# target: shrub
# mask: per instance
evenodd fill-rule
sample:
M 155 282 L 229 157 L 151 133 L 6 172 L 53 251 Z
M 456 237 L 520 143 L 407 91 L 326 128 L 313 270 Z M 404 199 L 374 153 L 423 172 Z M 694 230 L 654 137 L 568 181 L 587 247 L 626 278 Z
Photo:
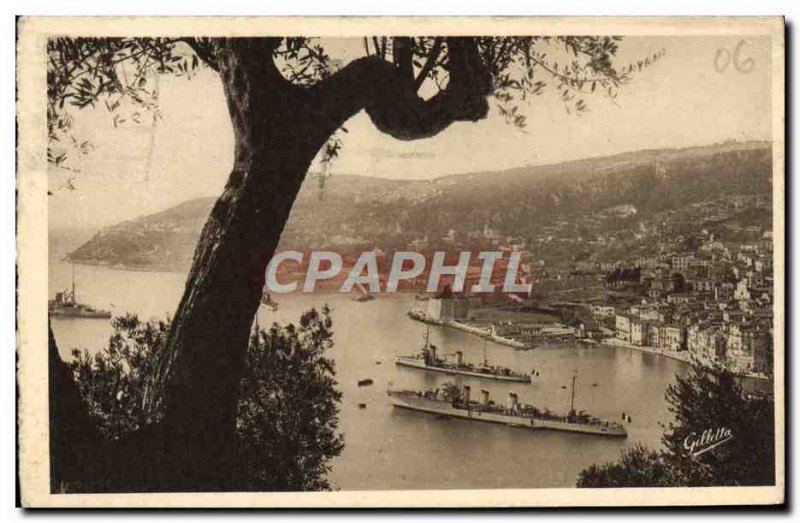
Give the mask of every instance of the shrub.
M 340 392 L 336 388 L 334 361 L 325 357 L 325 353 L 332 345 L 332 322 L 329 309 L 325 306 L 320 312 L 313 308 L 302 315 L 298 326 L 273 324 L 268 330 L 254 330 L 249 340 L 236 415 L 236 463 L 231 467 L 230 490 L 326 490 L 331 487 L 325 477 L 330 468 L 329 461 L 340 453 L 344 446 L 342 435 L 338 432 Z M 137 431 L 160 420 L 161 412 L 145 413 L 143 400 L 166 342 L 170 321 L 142 322 L 135 314 L 112 319 L 113 333 L 107 346 L 93 356 L 86 351 L 73 350 L 73 359 L 69 364 L 79 392 L 103 438 L 110 442 L 123 440 Z

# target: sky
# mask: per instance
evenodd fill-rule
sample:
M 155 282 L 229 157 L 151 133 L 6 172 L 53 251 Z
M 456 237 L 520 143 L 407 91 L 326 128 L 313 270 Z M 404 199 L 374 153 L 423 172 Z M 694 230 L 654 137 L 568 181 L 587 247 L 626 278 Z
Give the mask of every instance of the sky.
M 523 131 L 509 125 L 493 110 L 486 119 L 476 123 L 456 123 L 433 138 L 403 143 L 377 131 L 362 111 L 345 124 L 344 148 L 329 173 L 372 176 L 396 179 L 429 179 L 450 174 L 540 165 L 642 149 L 703 145 L 729 140 L 769 140 L 771 127 L 770 43 L 768 38 L 747 38 L 740 46 L 740 59 L 752 59 L 753 69 L 744 73 L 731 64 L 725 69 L 718 67 L 743 39 L 738 37 L 628 37 L 621 42 L 616 64 L 624 65 L 664 48 L 664 58 L 634 76 L 613 101 L 598 93 L 586 98 L 588 112 L 569 115 L 553 88 L 519 107 L 529 123 Z M 220 194 L 232 166 L 233 136 L 220 81 L 214 72 L 207 69 L 191 79 L 160 77 L 159 102 L 163 118 L 154 124 L 114 127 L 106 109 L 84 109 L 75 113 L 75 135 L 92 143 L 94 150 L 86 157 L 72 159 L 78 172 L 50 169 L 49 223 L 52 228 L 99 227 L 164 209 L 189 199 Z M 364 52 L 360 38 L 322 41 L 331 56 L 344 63 Z M 66 188 L 69 179 L 75 190 Z

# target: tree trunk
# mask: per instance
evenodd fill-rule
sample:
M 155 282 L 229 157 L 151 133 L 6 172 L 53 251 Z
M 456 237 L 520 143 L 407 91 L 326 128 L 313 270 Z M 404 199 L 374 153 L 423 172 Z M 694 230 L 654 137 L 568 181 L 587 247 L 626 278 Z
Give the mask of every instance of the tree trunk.
M 222 196 L 217 201 L 202 232 L 180 305 L 172 322 L 165 357 L 147 395 L 146 408 L 163 411 L 163 421 L 151 444 L 161 463 L 156 468 L 160 488 L 196 490 L 225 489 L 232 457 L 239 383 L 252 322 L 259 305 L 267 264 L 273 255 L 306 172 L 320 147 L 348 118 L 364 108 L 380 130 L 401 139 L 412 140 L 434 135 L 455 121 L 472 121 L 486 116 L 487 76 L 473 66 L 477 61 L 476 46 L 467 39 L 449 38 L 451 77 L 448 88 L 427 101 L 419 97 L 412 68 L 390 64 L 374 56 L 358 60 L 310 88 L 295 86 L 280 75 L 272 56 L 281 39 L 267 38 L 224 39 L 217 64 L 224 86 L 235 137 L 235 163 Z
M 97 481 L 98 448 L 103 444 L 94 422 L 86 409 L 79 392 L 73 380 L 69 367 L 60 357 L 51 326 L 48 324 L 48 358 L 50 461 L 50 487 L 52 493 L 80 489 L 92 481 Z
M 311 87 L 295 86 L 280 75 L 273 56 L 281 38 L 220 39 L 217 58 L 198 51 L 221 74 L 235 136 L 235 156 L 232 172 L 202 231 L 181 302 L 173 319 L 164 355 L 146 392 L 144 409 L 163 415 L 160 422 L 141 429 L 122 442 L 101 442 L 64 364 L 59 359 L 53 338 L 50 345 L 52 470 L 53 487 L 73 481 L 93 491 L 222 490 L 231 487 L 237 396 L 252 320 L 258 308 L 268 262 L 273 255 L 306 172 L 320 147 L 346 120 L 364 108 L 379 130 L 403 141 L 431 137 L 456 121 L 473 121 L 486 117 L 491 78 L 481 63 L 474 38 L 447 37 L 449 85 L 427 101 L 416 94 L 425 75 L 414 77 L 413 56 L 403 38 L 394 39 L 399 52 L 393 65 L 376 56 L 359 59 Z M 434 63 L 444 42 L 440 40 L 429 65 Z
M 233 440 L 238 389 L 250 329 L 259 305 L 267 264 L 273 255 L 304 177 L 316 153 L 335 128 L 314 120 L 307 93 L 283 79 L 272 62 L 272 40 L 244 40 L 231 42 L 220 60 L 220 69 L 235 135 L 235 160 L 225 190 L 214 206 L 201 234 L 183 296 L 172 323 L 165 359 L 156 382 L 163 384 L 163 389 L 153 389 L 147 399 L 151 408 L 162 401 L 164 438 L 172 456 L 171 476 L 192 488 L 223 488 Z

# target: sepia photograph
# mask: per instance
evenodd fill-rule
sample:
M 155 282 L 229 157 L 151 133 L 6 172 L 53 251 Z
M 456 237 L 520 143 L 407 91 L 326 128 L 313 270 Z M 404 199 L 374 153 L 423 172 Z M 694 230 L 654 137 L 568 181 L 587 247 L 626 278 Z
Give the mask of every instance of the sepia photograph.
M 470 507 L 782 504 L 784 500 L 784 22 L 782 18 L 59 18 L 22 17 L 17 20 L 18 230 L 18 446 L 21 501 L 27 507 L 151 506 Z

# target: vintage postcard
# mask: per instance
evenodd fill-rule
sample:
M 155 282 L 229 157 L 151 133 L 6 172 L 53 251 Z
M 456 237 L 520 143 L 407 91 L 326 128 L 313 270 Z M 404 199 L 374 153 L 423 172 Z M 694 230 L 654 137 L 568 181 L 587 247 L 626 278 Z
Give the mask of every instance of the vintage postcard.
M 778 18 L 21 18 L 18 22 L 18 415 L 20 496 L 25 507 L 488 507 L 782 504 L 784 500 L 784 19 Z

